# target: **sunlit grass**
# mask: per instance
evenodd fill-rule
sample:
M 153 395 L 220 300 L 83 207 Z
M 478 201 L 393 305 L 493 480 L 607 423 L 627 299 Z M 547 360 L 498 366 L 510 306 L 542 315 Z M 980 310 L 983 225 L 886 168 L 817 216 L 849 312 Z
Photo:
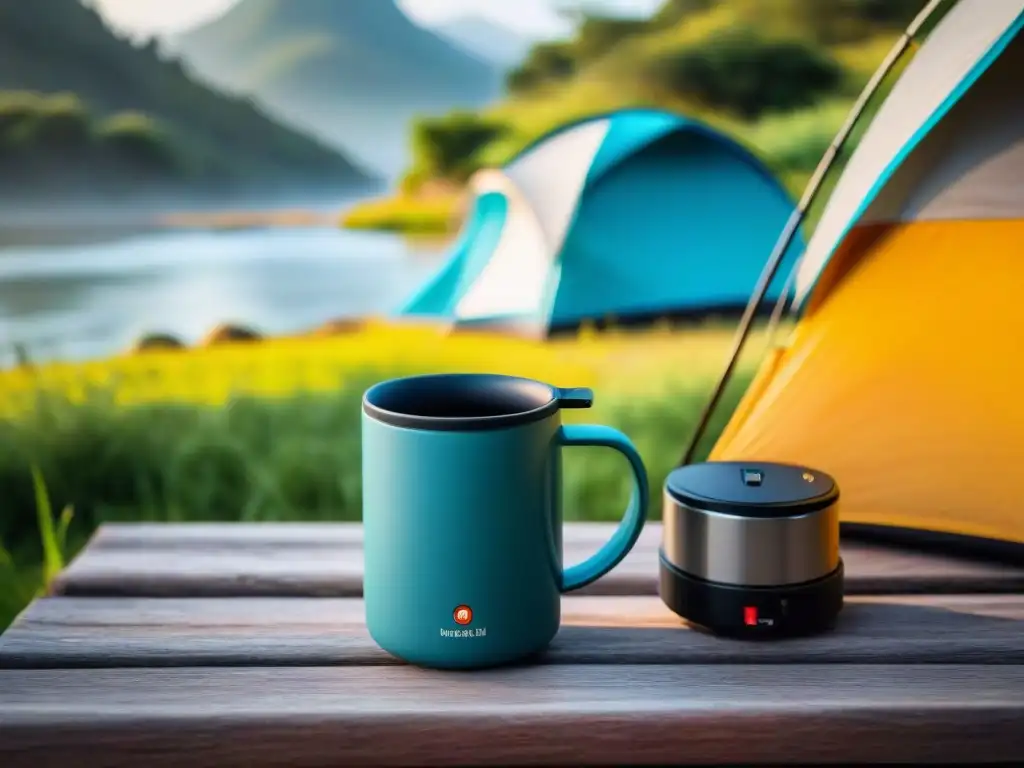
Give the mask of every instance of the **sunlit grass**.
M 415 233 L 428 233 L 447 232 L 458 226 L 461 210 L 462 196 L 458 194 L 423 197 L 403 194 L 371 199 L 356 204 L 342 215 L 341 224 L 344 228 Z
M 398 324 L 381 321 L 369 321 L 350 332 L 324 337 L 296 337 L 187 350 L 150 351 L 83 363 L 59 362 L 0 371 L 0 414 L 14 415 L 35 403 L 40 393 L 56 394 L 73 402 L 84 402 L 100 391 L 111 395 L 114 404 L 124 406 L 158 402 L 184 402 L 217 406 L 236 396 L 285 397 L 295 393 L 328 393 L 342 385 L 353 371 L 377 371 L 393 373 L 480 371 L 529 376 L 565 385 L 595 386 L 599 383 L 617 389 L 692 381 L 705 382 L 722 368 L 733 329 L 729 324 L 712 324 L 679 332 L 667 325 L 642 331 L 614 330 L 597 333 L 585 329 L 575 336 L 547 341 L 483 332 L 449 332 L 444 327 L 430 324 Z M 764 345 L 757 331 L 750 348 Z

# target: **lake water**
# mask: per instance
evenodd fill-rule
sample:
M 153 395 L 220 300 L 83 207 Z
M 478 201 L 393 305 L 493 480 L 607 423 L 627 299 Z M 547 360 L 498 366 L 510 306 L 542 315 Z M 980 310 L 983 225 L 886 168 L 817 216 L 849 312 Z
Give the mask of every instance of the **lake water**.
M 334 318 L 392 312 L 444 259 L 443 246 L 414 245 L 394 235 L 349 232 L 332 227 L 317 229 L 272 229 L 239 231 L 163 231 L 75 244 L 0 247 L 0 358 L 6 366 L 13 358 L 13 344 L 24 344 L 33 360 L 95 358 L 123 351 L 145 332 L 167 332 L 191 344 L 220 322 L 236 322 L 269 335 L 307 330 Z

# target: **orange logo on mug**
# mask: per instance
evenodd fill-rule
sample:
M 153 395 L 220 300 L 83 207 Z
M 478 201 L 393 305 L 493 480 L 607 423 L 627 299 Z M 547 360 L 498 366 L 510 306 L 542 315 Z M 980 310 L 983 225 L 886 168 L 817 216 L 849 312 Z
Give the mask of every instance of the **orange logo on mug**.
M 471 623 L 473 616 L 472 609 L 467 605 L 458 605 L 453 612 L 453 618 L 456 623 L 464 626 Z

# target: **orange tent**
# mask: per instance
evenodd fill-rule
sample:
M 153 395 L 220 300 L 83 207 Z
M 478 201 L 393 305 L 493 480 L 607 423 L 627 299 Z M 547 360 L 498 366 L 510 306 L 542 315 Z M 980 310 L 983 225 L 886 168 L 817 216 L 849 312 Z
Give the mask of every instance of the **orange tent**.
M 1024 32 L 1024 0 L 960 0 L 937 25 L 902 74 L 848 162 L 809 243 L 796 275 L 797 326 L 785 346 L 772 351 L 711 454 L 711 459 L 774 460 L 815 466 L 835 476 L 842 490 L 841 519 L 848 522 L 911 528 L 1024 543 L 1024 472 Z

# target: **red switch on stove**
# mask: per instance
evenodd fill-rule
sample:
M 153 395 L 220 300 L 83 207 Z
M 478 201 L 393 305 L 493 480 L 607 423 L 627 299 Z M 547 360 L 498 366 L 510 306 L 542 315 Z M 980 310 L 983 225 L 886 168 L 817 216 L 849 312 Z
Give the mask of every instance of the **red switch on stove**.
M 748 606 L 744 608 L 744 624 L 750 626 L 755 626 L 758 622 L 758 609 L 754 606 Z

